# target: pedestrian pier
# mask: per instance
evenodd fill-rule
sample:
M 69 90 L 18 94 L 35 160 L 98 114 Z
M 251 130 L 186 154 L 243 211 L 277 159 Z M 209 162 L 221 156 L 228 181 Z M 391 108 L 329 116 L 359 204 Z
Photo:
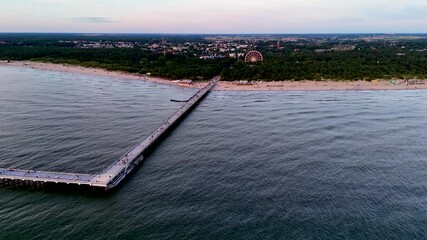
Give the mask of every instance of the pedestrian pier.
M 118 186 L 144 159 L 147 152 L 155 147 L 162 139 L 169 132 L 204 98 L 220 79 L 220 77 L 215 77 L 203 88 L 196 93 L 176 112 L 162 123 L 152 132 L 133 147 L 121 157 L 109 166 L 102 172 L 98 174 L 86 174 L 29 170 L 10 169 L 0 168 L 0 185 L 7 186 L 32 186 L 61 185 L 80 186 L 100 189 L 108 191 Z

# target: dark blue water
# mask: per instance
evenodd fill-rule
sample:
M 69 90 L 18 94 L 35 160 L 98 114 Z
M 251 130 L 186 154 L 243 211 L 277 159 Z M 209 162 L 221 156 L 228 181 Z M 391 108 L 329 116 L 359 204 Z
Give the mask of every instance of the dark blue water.
M 52 193 L 32 190 L 0 189 L 0 239 L 427 239 L 427 91 L 367 91 L 360 92 L 212 92 L 156 150 L 118 192 L 110 196 L 88 196 L 76 194 Z M 187 98 L 195 91 L 143 82 L 31 70 L 22 68 L 0 67 L 0 166 L 52 170 L 97 172 L 113 161 L 181 105 L 169 102 L 170 98 Z

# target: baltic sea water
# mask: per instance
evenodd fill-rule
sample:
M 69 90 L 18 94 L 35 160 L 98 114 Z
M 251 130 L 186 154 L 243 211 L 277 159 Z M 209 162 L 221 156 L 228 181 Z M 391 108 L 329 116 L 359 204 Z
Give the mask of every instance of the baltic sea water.
M 412 91 L 308 92 L 212 92 L 171 134 L 146 160 L 141 168 L 115 194 L 104 196 L 0 188 L 0 239 L 427 239 L 427 90 Z M 111 163 L 180 107 L 181 103 L 172 103 L 169 99 L 187 99 L 195 90 L 138 81 L 35 70 L 28 68 L 1 66 L 0 71 L 0 167 L 96 173 Z

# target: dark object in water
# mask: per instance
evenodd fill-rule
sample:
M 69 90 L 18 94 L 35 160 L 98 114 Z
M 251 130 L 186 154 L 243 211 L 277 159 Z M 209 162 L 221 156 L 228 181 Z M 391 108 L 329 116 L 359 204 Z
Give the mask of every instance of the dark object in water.
M 171 102 L 188 102 L 189 100 L 190 99 L 186 100 L 180 100 L 170 99 Z

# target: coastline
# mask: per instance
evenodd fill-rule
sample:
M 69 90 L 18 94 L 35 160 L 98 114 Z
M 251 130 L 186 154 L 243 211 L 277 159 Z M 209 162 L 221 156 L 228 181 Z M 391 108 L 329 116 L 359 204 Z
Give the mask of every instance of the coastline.
M 175 85 L 190 88 L 199 88 L 204 85 L 203 83 L 189 84 L 179 83 L 171 81 L 171 80 L 137 74 L 123 72 L 117 71 L 109 71 L 104 69 L 98 68 L 89 68 L 75 65 L 63 64 L 48 63 L 29 61 L 13 61 L 9 62 L 5 61 L 0 61 L 0 66 L 4 66 L 25 67 L 39 70 L 48 71 L 70 73 L 98 76 L 116 78 L 120 78 L 130 80 L 137 80 L 169 85 Z
M 214 87 L 213 91 L 354 91 L 377 90 L 414 90 L 427 89 L 427 80 L 420 80 L 425 84 L 416 84 L 410 85 L 401 80 L 376 80 L 371 82 L 367 81 L 348 81 L 344 82 L 334 81 L 285 81 L 269 82 L 255 81 L 251 84 L 243 84 L 239 82 L 220 82 Z M 88 68 L 79 66 L 62 64 L 47 63 L 28 61 L 11 61 L 13 62 L 0 61 L 0 65 L 22 67 L 27 67 L 40 70 L 73 73 L 116 78 L 120 78 L 132 80 L 139 80 L 161 84 L 172 85 L 189 88 L 202 88 L 207 82 L 196 82 L 192 84 L 180 83 L 171 80 L 137 74 L 104 70 L 106 69 Z

